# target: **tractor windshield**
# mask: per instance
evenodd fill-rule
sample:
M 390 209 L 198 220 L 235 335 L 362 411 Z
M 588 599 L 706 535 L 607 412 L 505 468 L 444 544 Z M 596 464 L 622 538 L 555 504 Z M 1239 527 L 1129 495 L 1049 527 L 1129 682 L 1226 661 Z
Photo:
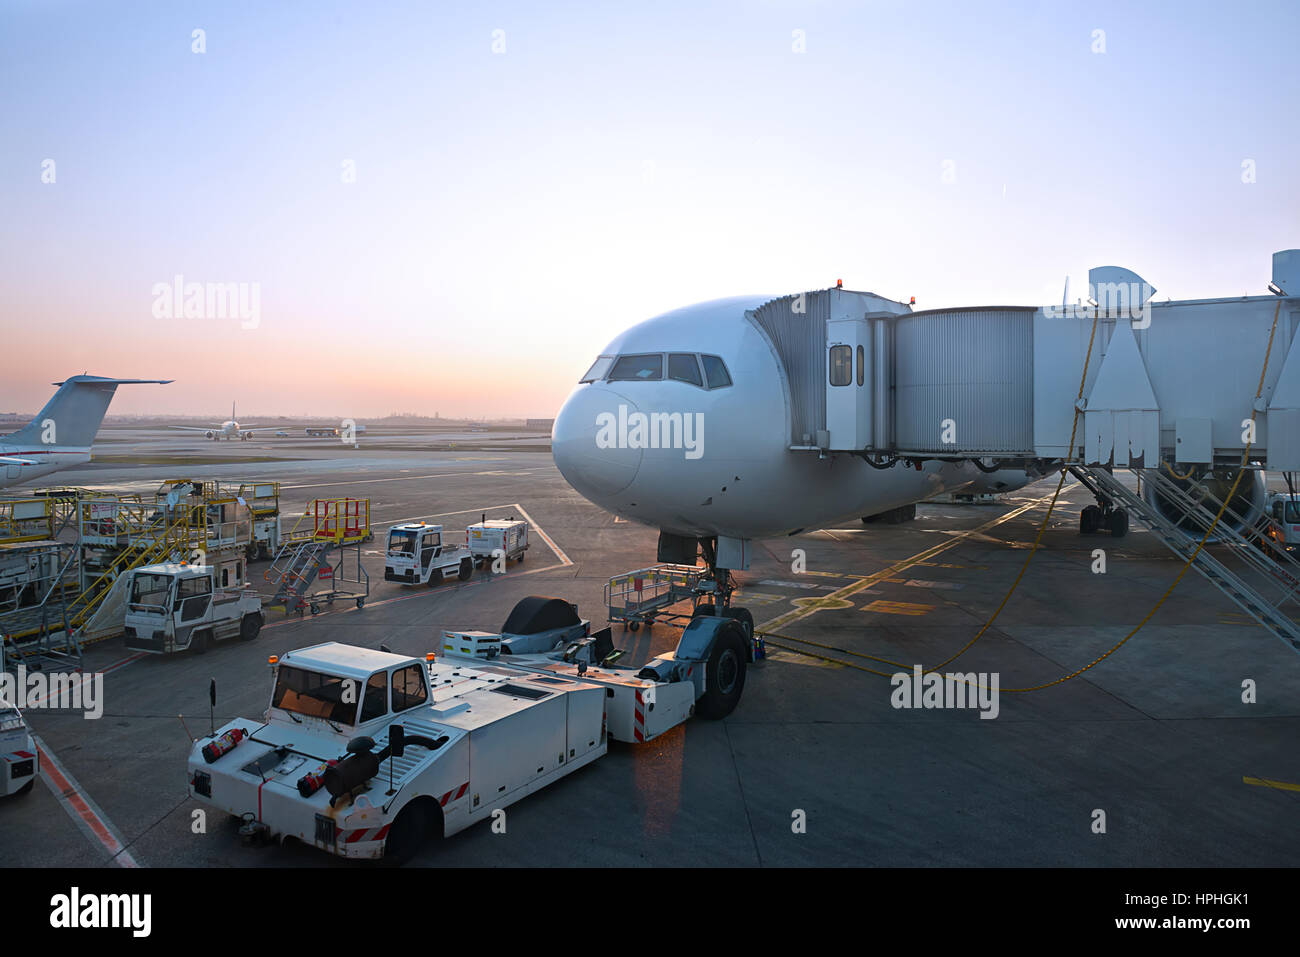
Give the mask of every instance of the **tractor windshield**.
M 387 553 L 397 555 L 411 555 L 415 554 L 417 536 L 414 531 L 390 531 Z
M 136 573 L 131 584 L 130 603 L 133 610 L 139 610 L 150 608 L 165 610 L 169 607 L 169 595 L 173 578 L 167 574 L 145 573 Z
M 272 702 L 273 707 L 287 711 L 349 725 L 354 724 L 359 700 L 359 682 L 355 679 L 325 674 L 287 666 L 279 666 Z

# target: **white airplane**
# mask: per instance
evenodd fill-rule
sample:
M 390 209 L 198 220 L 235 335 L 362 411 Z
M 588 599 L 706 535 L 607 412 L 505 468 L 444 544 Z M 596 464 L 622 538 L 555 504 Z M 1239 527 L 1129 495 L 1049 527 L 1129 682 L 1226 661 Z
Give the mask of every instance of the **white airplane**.
M 246 424 L 242 426 L 236 419 L 235 404 L 232 400 L 232 414 L 231 419 L 224 422 L 219 426 L 209 427 L 194 427 L 172 426 L 173 429 L 187 431 L 202 432 L 206 438 L 216 441 L 224 438 L 228 440 L 240 439 L 245 441 L 253 438 L 254 433 L 248 430 L 254 427 Z
M 970 462 L 925 461 L 919 468 L 901 462 L 885 468 L 853 455 L 819 456 L 816 451 L 791 452 L 791 390 L 772 345 L 744 315 L 774 297 L 729 298 L 686 307 L 642 322 L 617 336 L 604 350 L 559 411 L 552 430 L 553 459 L 573 489 L 606 510 L 660 530 L 658 560 L 693 565 L 701 550 L 727 600 L 727 571 L 749 568 L 751 540 L 790 535 L 882 515 L 908 518 L 917 502 L 947 491 L 1008 491 L 1039 477 L 1020 470 L 982 471 Z M 659 430 L 648 413 L 681 417 L 669 429 L 682 440 L 644 448 L 646 436 Z M 871 296 L 883 310 L 908 311 L 908 306 Z
M 78 375 L 56 384 L 60 388 L 31 422 L 16 432 L 0 438 L 0 488 L 16 485 L 73 465 L 83 464 L 91 460 L 91 446 L 118 384 L 166 384 L 174 380 L 125 379 Z

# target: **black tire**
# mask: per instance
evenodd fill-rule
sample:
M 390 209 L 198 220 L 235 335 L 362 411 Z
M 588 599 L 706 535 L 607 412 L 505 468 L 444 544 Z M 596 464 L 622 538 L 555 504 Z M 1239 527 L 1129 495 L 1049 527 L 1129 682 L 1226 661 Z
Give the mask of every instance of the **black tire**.
M 637 621 L 631 621 L 628 626 L 630 631 L 634 633 L 638 631 L 640 627 L 640 623 Z
M 357 609 L 361 609 L 364 607 L 365 599 L 363 598 L 357 598 L 355 603 Z
M 257 544 L 251 541 L 245 548 L 245 558 L 248 563 L 257 560 L 259 552 L 259 548 Z
M 716 615 L 716 608 L 714 604 L 710 603 L 703 603 L 696 606 L 692 613 L 692 619 L 699 617 Z
M 517 563 L 523 563 L 525 559 L 525 552 L 521 551 L 517 558 Z
M 202 655 L 207 653 L 211 644 L 211 633 L 205 630 L 193 634 L 191 637 L 191 647 L 195 654 Z
M 463 558 L 460 563 L 458 575 L 458 579 L 463 582 L 470 580 L 473 574 L 473 565 L 472 560 L 468 558 Z
M 697 703 L 697 715 L 709 720 L 719 720 L 730 714 L 739 702 L 744 688 L 747 655 L 742 627 L 738 624 L 724 626 L 717 636 L 706 666 L 706 690 Z
M 748 640 L 752 640 L 754 632 L 754 623 L 753 616 L 747 608 L 741 607 L 732 607 L 734 608 L 724 609 L 723 616 L 735 620 L 741 624 L 744 629 L 745 636 Z
M 1100 509 L 1095 505 L 1089 505 L 1084 508 L 1080 516 L 1080 532 L 1083 534 L 1089 534 L 1097 531 L 1100 526 L 1100 520 L 1101 516 Z
M 13 797 L 23 796 L 29 794 L 33 789 L 35 781 L 35 777 L 34 777 L 12 794 Z
M 1109 526 L 1111 534 L 1114 538 L 1122 538 L 1126 536 L 1129 526 L 1129 519 L 1126 509 L 1113 509 L 1109 517 Z
M 311 603 L 309 608 L 310 612 L 313 616 L 319 614 L 320 608 L 318 604 L 313 602 Z
M 398 815 L 389 831 L 385 844 L 383 862 L 387 866 L 401 866 L 409 862 L 427 840 L 431 831 L 428 813 L 421 803 L 413 803 L 404 808 Z
M 261 613 L 251 613 L 243 617 L 240 626 L 240 640 L 245 641 L 251 641 L 257 638 L 263 623 Z

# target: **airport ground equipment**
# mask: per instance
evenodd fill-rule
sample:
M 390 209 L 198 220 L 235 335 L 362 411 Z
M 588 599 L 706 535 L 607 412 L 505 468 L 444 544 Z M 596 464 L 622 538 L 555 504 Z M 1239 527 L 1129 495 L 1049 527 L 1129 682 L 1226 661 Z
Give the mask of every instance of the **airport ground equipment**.
M 237 543 L 244 546 L 249 560 L 267 559 L 278 551 L 282 538 L 282 532 L 278 481 L 247 481 L 237 484 L 187 478 L 167 479 L 155 492 L 154 501 L 160 507 L 176 508 L 184 504 L 193 509 L 228 507 L 231 502 L 247 513 L 236 530 L 241 536 Z M 223 540 L 220 545 L 231 544 Z
M 717 719 L 732 711 L 740 699 L 749 652 L 739 625 L 728 618 L 702 617 L 688 625 L 675 652 L 637 669 L 606 665 L 614 648 L 608 629 L 529 654 L 507 654 L 502 643 L 481 642 L 475 654 L 427 661 L 333 642 L 289 652 L 273 662 L 272 699 L 263 719 L 237 718 L 194 743 L 187 764 L 189 791 L 198 802 L 244 819 L 242 833 L 251 838 L 292 838 L 344 858 L 408 860 L 429 837 L 451 836 L 605 755 L 610 739 L 635 743 L 650 741 L 696 714 Z
M 232 549 L 223 554 L 208 552 L 204 564 L 170 563 L 145 566 L 131 570 L 126 581 L 126 608 L 124 618 L 124 644 L 128 650 L 160 654 L 169 654 L 192 649 L 199 654 L 206 653 L 214 642 L 236 637 L 247 642 L 256 638 L 263 624 L 261 598 L 245 578 L 246 560 L 242 549 Z
M 264 579 L 276 583 L 276 591 L 269 604 L 284 608 L 286 614 L 296 612 L 301 616 L 307 609 L 315 616 L 323 604 L 332 604 L 337 600 L 351 600 L 361 609 L 369 593 L 369 576 L 361 562 L 361 545 L 373 538 L 369 522 L 370 499 L 345 498 L 313 499 L 293 528 L 286 534 L 272 564 L 264 573 Z
M 0 500 L 0 545 L 52 539 L 56 538 L 55 523 L 55 502 L 51 498 L 40 496 Z
M 1293 555 L 1300 551 L 1300 496 L 1291 491 L 1270 494 L 1266 514 L 1266 524 L 1264 532 L 1271 541 Z
M 39 755 L 35 743 L 19 709 L 0 704 L 0 797 L 27 794 L 32 790 L 36 776 L 39 772 Z
M 393 525 L 388 532 L 385 554 L 385 580 L 410 585 L 434 585 L 449 577 L 455 576 L 463 582 L 472 577 L 475 559 L 469 543 L 449 542 L 443 526 L 418 522 Z
M 524 561 L 526 551 L 529 547 L 529 525 L 527 521 L 510 518 L 489 520 L 485 516 L 481 522 L 467 527 L 467 540 L 471 553 L 477 564 L 490 563 L 499 551 L 506 560 Z
M 445 632 L 443 650 L 449 654 L 455 653 L 472 657 L 476 656 L 478 647 L 486 640 L 499 651 L 517 655 L 550 651 L 559 645 L 566 645 L 590 635 L 591 622 L 578 616 L 576 605 L 560 598 L 544 596 L 528 596 L 518 602 L 498 632 Z
M 200 508 L 145 501 L 140 495 L 113 496 L 87 490 L 53 489 L 35 493 L 50 504 L 55 539 L 12 546 L 9 568 L 17 572 L 25 560 L 30 580 L 8 604 L 0 604 L 0 636 L 4 637 L 4 662 L 7 668 L 23 662 L 30 668 L 77 668 L 83 645 L 122 633 L 126 573 L 140 565 L 196 559 L 208 549 L 238 540 L 247 530 L 247 517 L 233 500 L 204 503 Z
M 685 621 L 703 615 L 713 615 L 721 607 L 723 616 L 740 617 L 752 635 L 752 618 L 740 608 L 733 610 L 729 607 L 730 588 L 720 588 L 717 580 L 706 567 L 684 564 L 661 563 L 610 578 L 604 589 L 604 598 L 609 622 L 622 622 L 624 627 L 634 632 L 643 624 L 650 629 L 656 621 Z M 692 602 L 689 613 L 674 612 L 671 607 L 687 601 Z

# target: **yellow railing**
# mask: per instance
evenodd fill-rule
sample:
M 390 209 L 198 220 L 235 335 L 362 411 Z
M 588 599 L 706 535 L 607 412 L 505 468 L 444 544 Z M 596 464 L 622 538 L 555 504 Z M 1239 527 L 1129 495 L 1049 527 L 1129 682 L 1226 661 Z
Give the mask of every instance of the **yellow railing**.
M 0 543 L 19 543 L 53 538 L 54 533 L 54 503 L 48 497 L 0 500 Z

